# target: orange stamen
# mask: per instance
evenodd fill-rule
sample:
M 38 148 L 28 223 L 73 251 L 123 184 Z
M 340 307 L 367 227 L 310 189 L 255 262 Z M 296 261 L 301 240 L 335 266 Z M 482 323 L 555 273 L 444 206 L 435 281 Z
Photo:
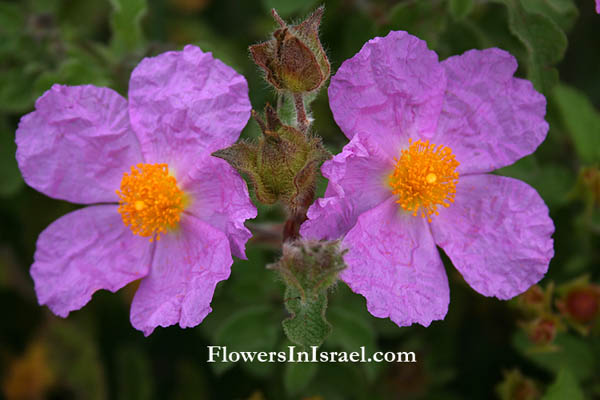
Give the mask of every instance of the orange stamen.
M 456 169 L 459 164 L 449 147 L 441 145 L 430 144 L 428 140 L 424 142 L 419 139 L 414 142 L 410 139 L 408 149 L 402 150 L 400 158 L 396 160 L 396 165 L 394 171 L 389 177 L 389 183 L 392 189 L 392 193 L 398 196 L 397 203 L 405 210 L 411 212 L 415 216 L 420 215 L 431 223 L 431 215 L 438 215 L 437 206 L 449 207 L 454 200 L 459 175 Z
M 160 241 L 160 235 L 166 233 L 168 229 L 175 228 L 180 220 L 181 212 L 183 211 L 184 193 L 178 188 L 176 178 L 170 175 L 167 164 L 140 164 L 131 167 L 131 173 L 124 172 L 120 187 L 116 192 L 120 198 L 118 210 L 125 225 L 130 227 L 133 233 L 145 237 L 150 237 L 151 242 L 155 239 Z

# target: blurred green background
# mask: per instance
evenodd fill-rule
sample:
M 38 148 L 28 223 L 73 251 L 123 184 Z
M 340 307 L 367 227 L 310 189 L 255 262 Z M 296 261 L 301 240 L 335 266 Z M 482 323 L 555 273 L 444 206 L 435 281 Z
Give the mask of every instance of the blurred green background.
M 417 364 L 309 364 L 207 363 L 207 345 L 227 345 L 230 350 L 273 351 L 287 347 L 280 322 L 287 316 L 282 303 L 283 285 L 263 266 L 277 260 L 279 243 L 263 231 L 279 228 L 284 216 L 278 207 L 259 207 L 259 217 L 250 224 L 256 234 L 247 247 L 248 261 L 235 261 L 230 279 L 219 284 L 212 305 L 213 311 L 197 329 L 159 328 L 147 339 L 129 324 L 129 305 L 135 289 L 135 283 L 114 294 L 100 290 L 86 307 L 63 320 L 52 315 L 47 308 L 38 306 L 29 274 L 37 236 L 49 223 L 77 207 L 45 196 L 24 185 L 15 161 L 14 133 L 20 117 L 33 110 L 34 101 L 54 83 L 106 85 L 126 95 L 130 72 L 142 58 L 193 43 L 231 65 L 248 79 L 253 107 L 259 111 L 276 97 L 248 56 L 247 46 L 266 39 L 275 25 L 268 11 L 275 6 L 283 17 L 294 22 L 323 2 L 307 0 L 25 0 L 0 2 L 0 313 L 0 395 L 8 399 L 415 399 L 571 399 L 600 398 L 600 291 L 600 170 L 600 16 L 594 13 L 594 0 L 453 0 L 407 1 L 328 0 L 320 34 L 335 71 L 344 60 L 354 55 L 367 40 L 392 30 L 405 30 L 424 39 L 444 59 L 472 48 L 501 47 L 519 59 L 518 76 L 531 79 L 548 100 L 549 135 L 537 152 L 498 172 L 524 180 L 537 189 L 547 203 L 556 226 L 555 256 L 542 283 L 518 299 L 506 303 L 474 293 L 445 258 L 452 293 L 447 318 L 428 327 L 399 328 L 388 320 L 373 318 L 366 310 L 365 300 L 340 283 L 330 297 L 328 318 L 335 328 L 322 349 L 356 351 L 362 345 L 373 351 L 416 351 Z M 313 104 L 314 127 L 334 154 L 348 141 L 334 123 L 324 90 Z M 250 121 L 242 136 L 258 136 L 256 124 Z

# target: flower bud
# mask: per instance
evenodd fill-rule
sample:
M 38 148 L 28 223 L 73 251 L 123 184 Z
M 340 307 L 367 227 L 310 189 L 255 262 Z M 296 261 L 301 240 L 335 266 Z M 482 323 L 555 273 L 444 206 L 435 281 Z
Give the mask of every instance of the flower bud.
M 284 243 L 282 257 L 278 262 L 269 266 L 269 268 L 279 271 L 284 283 L 288 286 L 294 286 L 300 292 L 326 290 L 336 282 L 338 273 L 345 267 L 343 256 L 345 252 L 340 249 L 340 241 L 335 241 L 296 240 L 296 241 Z
M 596 291 L 589 289 L 582 289 L 584 290 L 573 291 L 569 293 L 566 299 L 565 310 L 572 318 L 582 323 L 587 323 L 593 320 L 598 314 L 599 305 L 598 303 L 600 299 L 597 290 Z
M 227 161 L 241 173 L 246 174 L 252 183 L 256 195 L 259 201 L 265 204 L 273 204 L 279 200 L 283 202 L 292 214 L 300 210 L 306 210 L 313 200 L 316 180 L 319 164 L 332 156 L 324 147 L 319 137 L 304 134 L 293 127 L 284 125 L 273 108 L 268 104 L 265 109 L 265 122 L 253 111 L 254 117 L 260 126 L 263 134 L 256 143 L 244 142 L 237 143 L 228 148 L 217 151 L 213 155 Z
M 556 335 L 556 323 L 553 319 L 542 318 L 534 321 L 531 326 L 531 330 L 529 334 L 529 337 L 532 342 L 538 345 L 543 345 L 551 343 L 554 339 Z
M 516 306 L 527 315 L 537 316 L 551 311 L 551 302 L 554 286 L 551 282 L 544 290 L 540 285 L 533 285 L 525 292 L 516 298 Z
M 582 334 L 587 334 L 600 315 L 600 286 L 595 284 L 589 283 L 589 276 L 583 276 L 558 288 L 560 296 L 556 301 L 557 308 L 569 323 Z
M 549 347 L 553 342 L 558 331 L 563 329 L 558 317 L 551 314 L 546 314 L 524 324 L 523 326 L 531 342 L 539 347 Z
M 255 63 L 265 72 L 265 79 L 277 89 L 297 93 L 309 92 L 320 88 L 330 75 L 330 65 L 324 50 L 318 37 L 318 29 L 325 8 L 321 7 L 300 24 L 292 26 L 287 25 L 279 16 L 273 8 L 272 12 L 273 16 L 281 27 L 273 32 L 273 39 L 259 44 L 250 46 L 250 51 Z
M 535 400 L 541 398 L 541 392 L 536 383 L 531 379 L 523 375 L 518 369 L 515 369 L 510 371 L 504 372 L 504 380 L 496 386 L 496 390 L 500 399 L 503 400 Z

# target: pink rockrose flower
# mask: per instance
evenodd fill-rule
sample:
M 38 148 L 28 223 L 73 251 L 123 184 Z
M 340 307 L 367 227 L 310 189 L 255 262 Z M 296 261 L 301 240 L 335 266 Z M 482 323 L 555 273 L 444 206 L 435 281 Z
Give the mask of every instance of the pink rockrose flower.
M 596 11 L 599 15 L 600 13 L 600 0 L 596 0 L 595 2 L 596 6 Z
M 448 280 L 436 245 L 442 248 L 470 286 L 483 295 L 509 299 L 523 292 L 543 277 L 553 256 L 553 223 L 548 214 L 548 209 L 536 191 L 522 181 L 486 173 L 510 164 L 534 151 L 547 135 L 548 125 L 544 119 L 546 100 L 528 81 L 512 77 L 518 66 L 514 57 L 501 49 L 472 50 L 439 63 L 436 53 L 428 49 L 425 42 L 405 32 L 391 32 L 388 36 L 371 40 L 352 58 L 344 62 L 332 79 L 328 93 L 334 118 L 350 141 L 339 154 L 322 166 L 322 173 L 329 181 L 325 196 L 311 206 L 300 232 L 304 237 L 322 239 L 343 238 L 347 267 L 340 276 L 352 290 L 366 297 L 368 310 L 376 317 L 388 317 L 400 327 L 418 323 L 425 326 L 446 316 L 449 302 Z
M 183 51 L 172 51 L 142 60 L 132 73 L 129 84 L 128 101 L 113 90 L 89 85 L 70 87 L 56 84 L 36 101 L 36 109 L 21 119 L 16 135 L 18 165 L 27 184 L 50 197 L 88 205 L 55 221 L 39 235 L 31 272 L 39 303 L 47 306 L 57 315 L 63 317 L 87 304 L 98 289 L 115 291 L 135 280 L 142 280 L 132 302 L 130 317 L 133 326 L 148 335 L 158 326 L 178 324 L 183 328 L 198 325 L 211 310 L 210 303 L 217 283 L 229 277 L 233 255 L 245 259 L 245 244 L 251 235 L 243 221 L 256 216 L 256 210 L 250 200 L 245 182 L 225 161 L 211 156 L 211 152 L 232 145 L 249 119 L 250 105 L 246 79 L 231 68 L 194 46 L 186 46 Z

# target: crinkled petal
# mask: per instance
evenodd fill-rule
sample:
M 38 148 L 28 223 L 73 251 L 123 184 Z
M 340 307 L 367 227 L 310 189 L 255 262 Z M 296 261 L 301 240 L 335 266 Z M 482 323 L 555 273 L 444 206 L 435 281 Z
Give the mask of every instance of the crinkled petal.
M 76 210 L 56 220 L 41 233 L 38 239 L 32 267 L 30 272 L 35 284 L 35 290 L 40 304 L 48 306 L 57 316 L 66 317 L 70 311 L 77 310 L 89 302 L 94 292 L 100 289 L 105 289 L 114 292 L 131 282 L 147 275 L 149 269 L 152 244 L 145 238 L 133 235 L 129 228 L 124 225 L 115 205 L 98 205 Z
M 344 257 L 347 267 L 341 274 L 341 279 L 345 281 L 353 291 L 361 294 L 366 297 L 368 310 L 372 315 L 382 318 L 388 317 L 399 326 L 406 326 L 416 323 L 427 326 L 434 320 L 443 319 L 447 312 L 449 301 L 449 289 L 447 277 L 427 223 L 423 218 L 411 216 L 401 211 L 392 198 L 377 207 L 361 215 L 355 227 L 346 235 L 342 245 L 350 250 Z
M 188 45 L 181 51 L 167 52 L 151 58 L 146 58 L 136 67 L 132 73 L 129 85 L 129 112 L 132 125 L 140 140 L 143 154 L 149 162 L 168 162 L 178 169 L 185 169 L 193 164 L 198 155 L 230 146 L 237 140 L 250 115 L 250 102 L 248 96 L 248 87 L 245 78 L 230 67 L 213 57 L 211 53 L 204 53 L 196 46 Z
M 359 133 L 346 145 L 341 153 L 336 155 L 333 159 L 324 163 L 321 169 L 323 174 L 329 181 L 325 197 L 317 200 L 308 210 L 308 220 L 301 226 L 301 233 L 304 237 L 319 239 L 335 239 L 342 236 L 355 225 L 359 215 L 384 201 L 392 195 L 391 191 L 386 182 L 394 167 L 394 161 L 372 140 L 372 136 L 365 135 Z
M 531 82 L 513 77 L 517 64 L 515 58 L 507 52 L 496 48 L 484 50 L 470 50 L 459 56 L 450 57 L 441 64 L 445 67 L 448 81 L 444 106 L 438 125 L 438 130 L 432 142 L 449 146 L 452 150 L 460 164 L 458 168 L 459 174 L 488 172 L 510 164 L 526 155 L 532 153 L 545 138 L 548 130 L 548 125 L 544 118 L 546 110 L 546 98 L 534 89 Z
M 532 285 L 542 279 L 554 254 L 552 235 L 554 231 L 554 225 L 548 214 L 548 209 L 536 191 L 524 182 L 510 178 L 492 175 L 473 175 L 460 178 L 454 203 L 448 208 L 440 210 L 439 216 L 433 217 L 432 230 L 436 244 L 442 247 L 453 263 L 473 289 L 486 296 L 495 296 L 501 299 L 509 299 L 525 291 Z
M 132 302 L 130 319 L 133 326 L 148 336 L 158 326 L 166 327 L 178 323 L 183 328 L 196 326 L 212 311 L 210 304 L 217 283 L 229 277 L 232 259 L 228 240 L 223 232 L 192 216 L 187 215 L 181 220 L 179 230 L 164 235 L 157 243 L 150 274 L 141 282 Z
M 257 211 L 250 199 L 246 183 L 228 163 L 221 159 L 206 154 L 197 158 L 195 168 L 182 178 L 181 187 L 190 197 L 191 204 L 186 211 L 225 233 L 229 241 L 233 255 L 245 259 L 245 244 L 252 234 L 244 225 L 245 220 L 256 217 Z
M 435 130 L 442 105 L 446 81 L 444 69 L 438 61 L 436 53 L 428 49 L 426 42 L 404 32 L 391 32 L 385 37 L 372 39 L 352 58 L 344 62 L 332 78 L 328 91 L 330 104 L 335 120 L 349 139 L 360 132 L 370 135 L 387 151 L 394 157 L 398 156 L 410 137 L 432 134 Z
M 599 15 L 600 13 L 600 0 L 596 0 L 596 11 Z
M 89 85 L 72 87 L 61 85 L 55 85 L 36 101 L 36 110 L 22 117 L 16 132 L 17 151 L 16 156 L 21 171 L 26 182 L 35 189 L 51 197 L 84 204 L 119 201 L 115 192 L 119 187 L 124 172 L 129 170 L 130 166 L 142 161 L 139 144 L 129 125 L 126 100 L 113 90 Z

